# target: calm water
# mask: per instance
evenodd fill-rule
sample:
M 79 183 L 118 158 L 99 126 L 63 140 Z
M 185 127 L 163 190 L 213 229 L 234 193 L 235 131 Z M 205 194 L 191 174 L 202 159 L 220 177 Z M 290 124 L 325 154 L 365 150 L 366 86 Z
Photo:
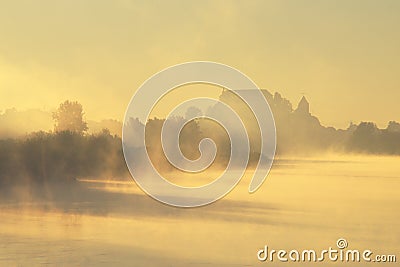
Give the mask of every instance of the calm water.
M 0 215 L 0 266 L 218 266 L 283 266 L 291 263 L 261 262 L 257 260 L 257 251 L 266 245 L 273 249 L 297 250 L 308 249 L 321 250 L 336 246 L 337 238 L 345 238 L 351 249 L 369 249 L 378 254 L 396 254 L 399 262 L 400 251 L 400 158 L 378 157 L 329 157 L 321 159 L 290 159 L 277 161 L 266 182 L 255 194 L 247 194 L 249 175 L 226 197 L 216 203 L 202 208 L 186 209 L 173 208 L 158 203 L 142 193 L 133 182 L 81 181 L 82 185 L 92 188 L 89 193 L 77 192 L 83 196 L 77 198 L 58 200 L 57 203 L 42 201 L 1 204 Z M 364 266 L 366 263 L 332 263 L 327 260 L 323 263 L 307 263 L 306 266 Z M 399 263 L 387 263 L 379 265 L 395 266 Z M 305 266 L 301 263 L 293 264 L 299 266 Z

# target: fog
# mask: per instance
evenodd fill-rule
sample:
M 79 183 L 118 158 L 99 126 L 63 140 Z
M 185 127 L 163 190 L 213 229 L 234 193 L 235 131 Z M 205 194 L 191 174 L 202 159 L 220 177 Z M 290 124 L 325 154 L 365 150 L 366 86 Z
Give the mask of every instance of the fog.
M 282 266 L 288 263 L 258 261 L 257 252 L 265 246 L 275 250 L 312 249 L 319 251 L 335 246 L 338 238 L 346 238 L 351 249 L 368 249 L 377 254 L 397 254 L 400 247 L 399 193 L 400 187 L 400 124 L 391 121 L 386 129 L 378 129 L 374 123 L 366 122 L 341 130 L 323 126 L 309 111 L 309 105 L 305 97 L 295 110 L 292 104 L 278 94 L 273 95 L 263 92 L 274 114 L 278 141 L 277 153 L 270 173 L 261 188 L 253 194 L 248 194 L 248 187 L 260 154 L 259 132 L 248 109 L 225 90 L 219 100 L 232 105 L 238 112 L 249 133 L 250 147 L 249 163 L 243 179 L 228 195 L 214 203 L 200 208 L 177 208 L 162 204 L 148 196 L 135 184 L 126 166 L 119 136 L 97 125 L 96 133 L 88 132 L 81 105 L 77 102 L 69 103 L 79 110 L 77 118 L 70 115 L 76 113 L 65 110 L 63 119 L 55 123 L 79 122 L 81 129 L 73 131 L 55 126 L 54 131 L 38 131 L 9 139 L 0 139 L 0 266 L 217 266 L 246 266 L 267 265 Z M 200 186 L 211 182 L 218 177 L 225 168 L 230 156 L 230 143 L 228 133 L 220 126 L 207 119 L 197 119 L 190 122 L 181 130 L 179 144 L 183 154 L 193 160 L 199 157 L 198 143 L 207 136 L 216 142 L 217 150 L 216 158 L 210 168 L 195 174 L 179 172 L 169 164 L 162 150 L 160 135 L 164 119 L 152 118 L 144 124 L 135 118 L 128 118 L 124 130 L 133 131 L 131 140 L 133 147 L 145 140 L 148 153 L 157 170 L 170 182 L 183 186 Z M 210 116 L 219 110 L 216 105 L 208 111 Z M 338 265 L 326 259 L 322 266 Z M 342 263 L 346 266 L 356 266 L 364 263 Z M 117 126 L 119 122 L 109 120 L 108 124 Z M 183 118 L 173 118 L 178 122 Z M 311 266 L 319 263 L 306 263 Z
M 223 199 L 205 207 L 188 209 L 176 208 L 161 204 L 147 196 L 131 179 L 80 179 L 73 185 L 61 185 L 54 191 L 51 199 L 26 199 L 22 201 L 2 200 L 0 217 L 0 266 L 37 266 L 41 265 L 86 266 L 243 266 L 266 265 L 283 266 L 289 263 L 258 262 L 256 252 L 266 245 L 273 249 L 311 249 L 320 250 L 335 246 L 337 238 L 346 238 L 351 249 L 369 249 L 378 254 L 397 254 L 400 247 L 399 193 L 400 185 L 400 157 L 326 155 L 325 156 L 303 158 L 293 157 L 277 158 L 264 185 L 255 194 L 248 194 L 247 189 L 252 171 L 248 170 L 239 185 Z M 171 174 L 177 184 L 189 178 Z M 362 266 L 363 263 L 342 263 L 346 266 Z M 338 265 L 325 260 L 323 266 Z M 209 172 L 203 180 L 211 179 L 213 173 Z M 306 263 L 311 266 L 322 263 Z

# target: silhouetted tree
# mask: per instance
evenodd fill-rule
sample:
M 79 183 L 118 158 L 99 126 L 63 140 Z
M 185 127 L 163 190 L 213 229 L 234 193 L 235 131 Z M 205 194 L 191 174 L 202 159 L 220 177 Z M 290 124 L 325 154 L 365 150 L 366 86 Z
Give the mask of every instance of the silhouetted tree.
M 185 117 L 186 118 L 200 116 L 202 115 L 202 111 L 199 108 L 192 106 L 190 107 L 186 110 Z
M 83 118 L 84 112 L 81 104 L 76 101 L 68 101 L 68 100 L 60 104 L 59 108 L 53 113 L 53 118 L 55 122 L 55 131 L 58 132 L 65 131 L 69 131 L 81 134 L 88 130 L 87 124 Z
M 390 132 L 395 132 L 400 133 L 400 123 L 399 123 L 395 121 L 390 121 L 388 124 L 387 130 Z
M 358 152 L 379 153 L 381 152 L 380 140 L 382 131 L 377 127 L 375 123 L 371 122 L 361 122 L 357 127 L 350 138 L 347 146 L 350 150 Z

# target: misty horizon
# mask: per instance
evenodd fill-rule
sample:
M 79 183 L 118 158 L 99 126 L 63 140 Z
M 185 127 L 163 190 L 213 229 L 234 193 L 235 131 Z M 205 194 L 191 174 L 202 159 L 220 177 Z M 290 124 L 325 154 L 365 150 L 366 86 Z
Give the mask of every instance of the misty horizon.
M 382 256 L 399 261 L 400 241 L 400 52 L 400 0 L 313 1 L 309 0 L 195 1 L 171 0 L 163 1 L 123 0 L 109 1 L 19 0 L 0 3 L 0 267 L 19 266 L 112 266 L 163 267 L 292 266 L 357 267 L 367 265 L 384 265 Z M 338 254 L 366 249 L 372 252 L 370 263 L 336 260 L 282 262 L 278 260 L 282 252 L 297 251 L 321 251 L 337 249 Z M 270 253 L 267 263 L 259 259 L 259 251 L 268 248 Z M 344 241 L 346 248 L 339 247 L 339 240 Z
M 52 131 L 54 127 L 54 122 L 51 114 L 56 110 L 56 107 L 48 109 L 33 108 L 22 110 L 20 110 L 14 107 L 9 107 L 11 108 L 0 109 L 0 138 L 8 138 L 21 137 L 32 132 L 43 131 Z M 102 129 L 108 129 L 113 134 L 121 136 L 122 122 L 124 118 L 105 118 L 98 120 L 92 119 L 90 115 L 85 112 L 84 117 L 88 124 L 88 133 L 96 133 L 101 132 Z M 379 125 L 379 124 L 371 120 L 362 120 L 357 122 L 355 121 L 347 120 L 347 127 L 336 127 L 332 125 L 326 125 L 321 122 L 321 125 L 338 130 L 346 130 L 354 125 L 358 125 L 364 122 L 371 122 L 377 125 L 379 129 L 385 129 L 389 126 L 390 122 L 397 122 L 395 118 L 389 120 L 384 124 Z M 163 115 L 159 116 L 153 114 L 152 119 L 156 118 L 159 119 L 164 119 Z M 303 95 L 298 102 L 299 104 L 303 98 L 307 100 L 307 96 Z M 292 106 L 295 105 L 283 97 L 281 97 Z M 270 93 L 267 89 L 261 89 L 262 91 Z M 281 96 L 280 92 L 275 92 L 275 95 Z M 317 114 L 312 115 L 320 121 Z M 313 103 L 309 103 L 311 111 Z

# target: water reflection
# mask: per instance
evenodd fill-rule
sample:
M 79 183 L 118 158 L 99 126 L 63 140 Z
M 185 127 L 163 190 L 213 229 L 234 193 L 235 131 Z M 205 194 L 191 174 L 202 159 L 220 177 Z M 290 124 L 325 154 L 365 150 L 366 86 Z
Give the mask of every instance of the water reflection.
M 400 158 L 345 157 L 322 159 L 286 159 L 277 162 L 266 182 L 256 194 L 247 194 L 247 188 L 250 172 L 227 197 L 211 205 L 200 208 L 185 209 L 170 207 L 153 200 L 140 191 L 133 181 L 81 180 L 79 186 L 55 188 L 51 198 L 35 198 L 17 202 L 3 196 L 0 215 L 0 266 L 154 266 L 253 266 L 259 263 L 256 256 L 257 250 L 267 244 L 274 247 L 288 250 L 309 248 L 322 249 L 334 245 L 339 236 L 349 240 L 350 248 L 369 249 L 382 253 L 398 253 L 400 246 L 399 214 Z M 346 266 L 362 266 L 362 263 L 346 264 Z M 339 265 L 327 262 L 323 266 Z M 286 264 L 275 262 L 274 267 Z

